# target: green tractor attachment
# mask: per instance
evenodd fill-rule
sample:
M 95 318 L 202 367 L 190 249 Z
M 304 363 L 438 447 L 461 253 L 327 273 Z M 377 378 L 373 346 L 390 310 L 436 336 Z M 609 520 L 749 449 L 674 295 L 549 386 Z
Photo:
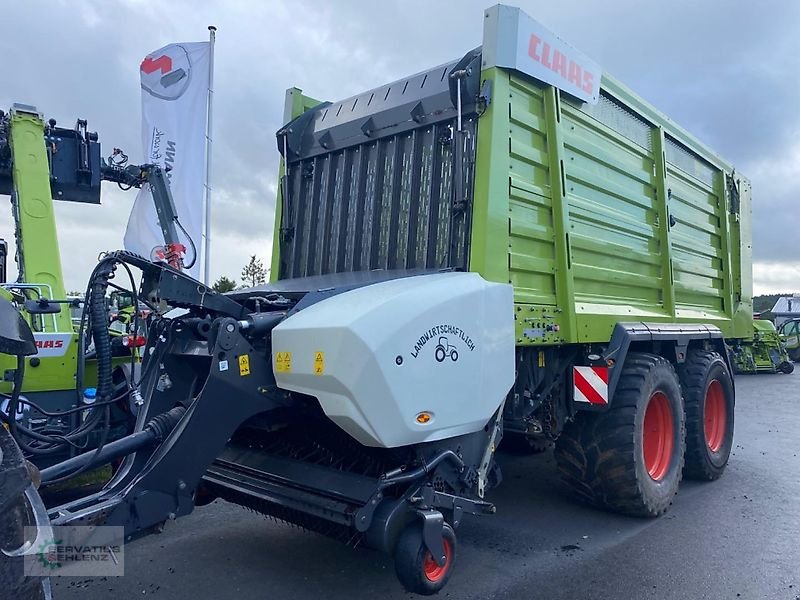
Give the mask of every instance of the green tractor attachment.
M 792 373 L 794 368 L 783 342 L 782 337 L 771 321 L 755 319 L 753 323 L 754 334 L 752 342 L 745 340 L 733 347 L 733 357 L 734 367 L 737 373 L 742 374 L 769 373 Z

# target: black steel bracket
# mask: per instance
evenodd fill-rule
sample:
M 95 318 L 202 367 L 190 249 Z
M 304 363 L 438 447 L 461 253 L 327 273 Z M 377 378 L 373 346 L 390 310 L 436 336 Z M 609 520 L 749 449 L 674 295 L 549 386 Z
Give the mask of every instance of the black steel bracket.
M 201 478 L 239 426 L 253 416 L 283 406 L 279 393 L 257 393 L 260 388 L 272 388 L 275 379 L 269 361 L 251 360 L 246 374 L 227 365 L 234 357 L 253 354 L 253 349 L 247 339 L 237 331 L 231 332 L 225 328 L 226 336 L 214 336 L 217 341 L 209 350 L 209 374 L 205 381 L 197 382 L 180 371 L 180 362 L 169 363 L 169 358 L 154 353 L 144 365 L 142 371 L 148 374 L 141 386 L 145 401 L 137 418 L 137 432 L 156 415 L 161 414 L 176 404 L 185 406 L 185 413 L 162 442 L 151 450 L 130 455 L 102 491 L 50 510 L 51 521 L 57 525 L 115 525 L 124 527 L 126 539 L 132 539 L 148 533 L 162 522 L 190 513 L 194 507 L 193 495 Z M 176 370 L 169 388 L 159 389 L 160 368 L 148 369 L 149 360 Z M 234 321 L 230 319 L 219 319 L 215 325 L 222 328 Z M 201 392 L 196 392 L 196 383 L 201 385 Z
M 444 522 L 444 518 L 441 512 L 431 509 L 417 509 L 416 514 L 422 519 L 423 529 L 423 541 L 425 546 L 431 553 L 438 566 L 443 567 L 446 563 L 446 558 L 442 536 Z

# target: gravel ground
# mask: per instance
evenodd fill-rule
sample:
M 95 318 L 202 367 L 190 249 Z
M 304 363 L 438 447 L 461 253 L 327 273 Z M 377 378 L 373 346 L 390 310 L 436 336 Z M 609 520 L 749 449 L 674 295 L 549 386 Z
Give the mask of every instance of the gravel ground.
M 491 495 L 498 508 L 497 516 L 468 520 L 459 530 L 459 556 L 455 574 L 440 598 L 514 598 L 558 600 L 625 599 L 800 599 L 800 373 L 788 375 L 738 377 L 735 449 L 725 476 L 715 483 L 684 482 L 669 514 L 657 520 L 632 519 L 577 506 L 559 492 L 552 454 L 530 457 L 502 456 L 505 484 Z M 167 527 L 163 534 L 151 536 L 126 546 L 125 577 L 84 579 L 54 578 L 56 600 L 145 597 L 207 599 L 233 598 L 296 599 L 409 598 L 396 580 L 390 558 L 366 549 L 353 550 L 325 538 L 274 522 L 236 506 L 218 501 Z

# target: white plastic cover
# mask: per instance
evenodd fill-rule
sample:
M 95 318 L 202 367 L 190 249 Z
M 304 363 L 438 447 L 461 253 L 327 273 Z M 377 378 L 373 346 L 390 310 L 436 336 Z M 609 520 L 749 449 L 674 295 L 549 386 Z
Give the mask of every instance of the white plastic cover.
M 306 308 L 282 322 L 273 331 L 273 367 L 279 388 L 316 396 L 325 414 L 362 444 L 381 447 L 398 447 L 475 432 L 485 426 L 513 384 L 515 373 L 515 348 L 512 286 L 488 282 L 476 273 L 441 273 L 386 281 L 339 294 Z

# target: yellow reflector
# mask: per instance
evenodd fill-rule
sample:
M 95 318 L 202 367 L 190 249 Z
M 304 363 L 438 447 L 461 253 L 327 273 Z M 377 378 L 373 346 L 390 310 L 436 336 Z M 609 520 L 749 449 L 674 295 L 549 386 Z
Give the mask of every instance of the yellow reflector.
M 416 421 L 421 424 L 425 424 L 429 422 L 431 419 L 431 414 L 427 412 L 420 412 L 416 417 Z

